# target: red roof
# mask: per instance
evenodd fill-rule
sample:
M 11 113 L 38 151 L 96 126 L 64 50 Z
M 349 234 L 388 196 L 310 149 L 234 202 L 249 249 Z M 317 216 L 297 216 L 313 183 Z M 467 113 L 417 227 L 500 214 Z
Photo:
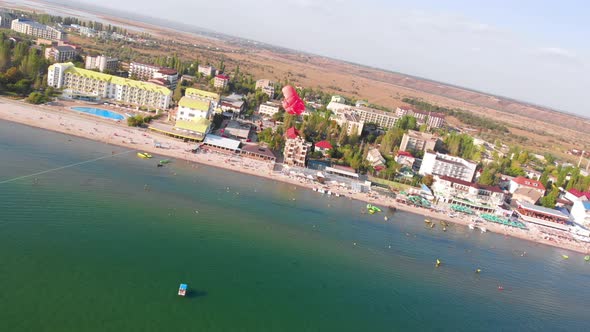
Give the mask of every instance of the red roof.
M 221 74 L 217 75 L 216 74 L 215 78 L 223 79 L 225 80 L 229 80 L 229 76 Z
M 568 190 L 571 194 L 578 198 L 585 196 L 589 201 L 590 199 L 590 192 L 582 192 L 576 189 L 571 188 L 573 189 Z
M 323 149 L 330 149 L 334 148 L 332 146 L 329 142 L 324 140 L 316 143 L 315 146 L 316 147 Z
M 292 127 L 287 130 L 286 134 L 289 139 L 294 139 L 298 137 L 299 136 L 299 132 L 298 131 L 295 127 Z
M 412 157 L 413 159 L 413 155 L 410 152 L 406 151 L 401 151 L 401 150 L 397 152 L 397 155 L 400 156 Z
M 178 73 L 175 69 L 167 68 L 161 68 L 157 71 L 160 73 L 167 75 L 177 75 Z
M 536 180 L 529 179 L 522 176 L 519 176 L 511 180 L 518 184 L 522 186 L 528 186 L 526 187 L 536 188 L 540 189 L 545 190 L 545 188 L 542 183 Z

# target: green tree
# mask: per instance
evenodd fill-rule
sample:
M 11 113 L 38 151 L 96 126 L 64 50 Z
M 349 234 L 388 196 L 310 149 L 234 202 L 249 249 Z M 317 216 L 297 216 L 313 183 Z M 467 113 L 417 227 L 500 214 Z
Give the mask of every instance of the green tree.
M 144 118 L 140 115 L 136 115 L 127 118 L 127 122 L 128 126 L 134 127 L 138 127 L 143 125 L 144 121 Z
M 483 185 L 494 185 L 496 179 L 494 173 L 492 169 L 486 168 L 482 173 L 479 178 L 478 183 L 482 184 Z
M 33 92 L 27 97 L 26 101 L 32 104 L 41 104 L 47 102 L 47 97 L 39 92 Z
M 549 208 L 555 208 L 557 200 L 559 193 L 559 189 L 555 187 L 549 194 L 544 197 L 541 198 L 540 202 L 542 206 Z
M 182 97 L 183 95 L 183 89 L 181 84 L 177 84 L 177 85 L 174 91 L 172 98 L 177 104 Z

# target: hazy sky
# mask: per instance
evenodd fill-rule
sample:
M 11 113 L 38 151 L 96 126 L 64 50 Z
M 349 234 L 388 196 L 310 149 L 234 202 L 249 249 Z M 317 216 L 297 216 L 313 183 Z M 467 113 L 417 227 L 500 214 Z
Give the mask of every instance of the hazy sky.
M 181 22 L 229 34 L 314 53 L 454 84 L 532 102 L 583 115 L 590 116 L 590 1 L 504 0 L 485 1 L 481 0 L 416 0 L 410 1 L 388 0 L 259 0 L 255 1 L 241 0 L 104 0 L 98 1 L 80 0 L 87 3 L 120 9 Z

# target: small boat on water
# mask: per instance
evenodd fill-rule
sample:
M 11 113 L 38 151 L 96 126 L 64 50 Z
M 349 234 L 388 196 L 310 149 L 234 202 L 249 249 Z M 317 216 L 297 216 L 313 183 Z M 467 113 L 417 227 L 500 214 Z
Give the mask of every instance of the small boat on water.
M 185 296 L 187 292 L 187 288 L 188 288 L 187 284 L 180 284 L 178 292 L 179 297 L 180 296 Z
M 482 233 L 486 233 L 487 231 L 488 230 L 484 227 L 480 227 L 481 234 Z
M 473 224 L 469 224 L 468 226 L 470 230 L 474 230 L 475 229 L 475 225 Z
M 584 259 L 586 262 L 590 261 L 590 255 L 589 257 L 588 255 L 584 257 Z
M 430 219 L 426 219 L 423 221 L 427 224 L 431 223 Z
M 562 254 L 563 259 L 569 259 L 569 256 L 564 254 L 563 256 Z
M 146 159 L 152 158 L 152 155 L 146 152 L 138 152 L 137 155 L 139 158 Z
M 438 259 L 436 259 L 436 263 L 435 266 L 438 267 L 443 263 Z
M 161 160 L 160 159 L 159 164 L 167 164 L 171 162 L 171 160 L 169 159 L 163 159 L 165 160 Z

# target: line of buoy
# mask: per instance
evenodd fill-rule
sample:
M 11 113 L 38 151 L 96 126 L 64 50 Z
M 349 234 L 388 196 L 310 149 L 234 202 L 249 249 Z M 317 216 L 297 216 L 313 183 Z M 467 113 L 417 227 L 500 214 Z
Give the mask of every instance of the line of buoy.
M 111 154 L 104 156 L 85 161 L 80 162 L 59 167 L 52 169 L 39 172 L 27 175 L 25 175 L 6 180 L 0 182 L 0 184 L 3 184 L 16 181 L 22 179 L 40 175 L 64 169 L 81 165 L 86 164 L 104 159 L 105 159 L 135 151 L 134 150 L 130 150 L 119 153 L 115 154 Z M 34 181 L 38 183 L 38 179 Z

